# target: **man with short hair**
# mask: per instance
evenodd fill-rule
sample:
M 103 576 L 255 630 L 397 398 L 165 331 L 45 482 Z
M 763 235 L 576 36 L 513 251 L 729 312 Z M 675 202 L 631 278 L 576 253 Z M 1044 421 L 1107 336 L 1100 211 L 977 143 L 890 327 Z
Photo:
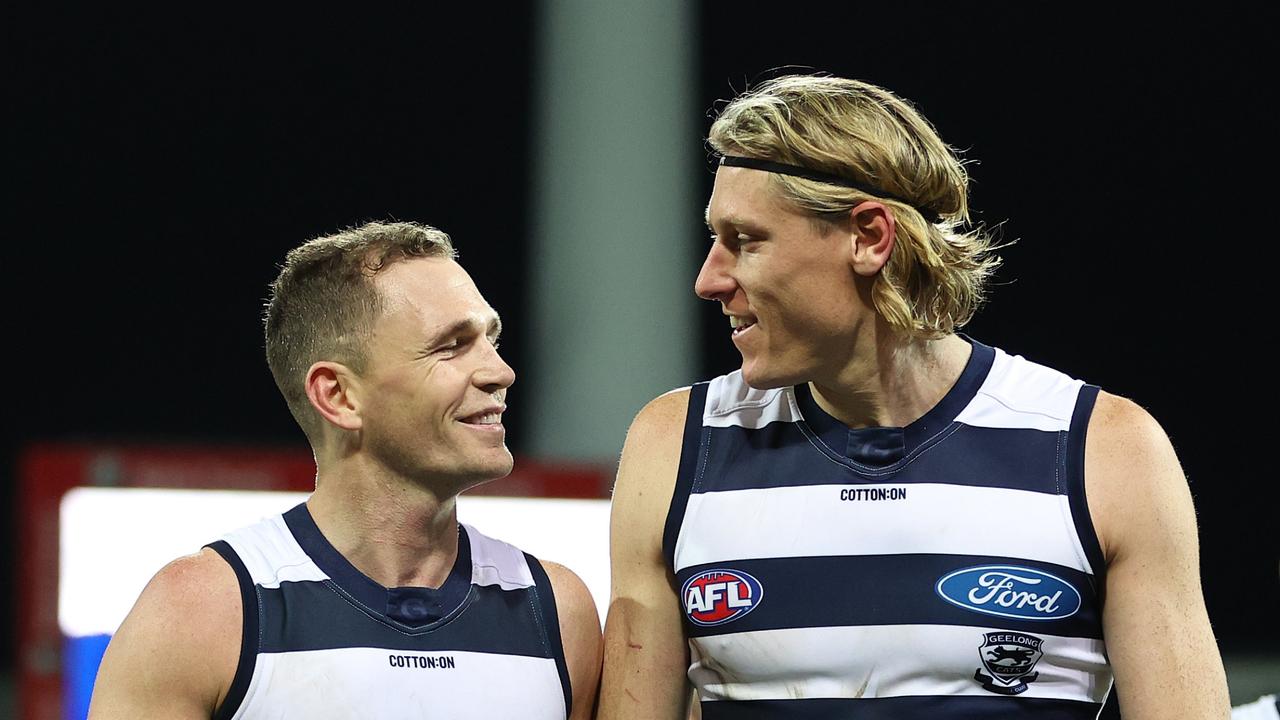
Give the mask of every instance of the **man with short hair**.
M 1201 594 L 1192 499 L 1170 443 L 1157 423 L 1139 405 L 957 333 L 983 300 L 983 284 L 997 264 L 990 237 L 968 228 L 967 177 L 960 160 L 912 106 L 881 87 L 837 77 L 792 76 L 772 80 L 728 103 L 711 128 L 710 143 L 721 157 L 706 217 L 713 239 L 695 286 L 698 296 L 720 303 L 743 362 L 740 371 L 658 397 L 640 412 L 628 434 L 614 493 L 611 538 L 613 589 L 606 630 L 600 717 L 610 720 L 683 719 L 693 683 L 705 720 L 776 718 L 1095 718 L 1115 681 L 1125 718 L 1226 718 L 1228 705 L 1224 674 Z
M 151 581 L 107 648 L 89 714 L 95 720 L 119 718 L 503 718 L 588 719 L 593 711 L 600 655 L 599 620 L 586 586 L 565 567 L 540 561 L 456 521 L 455 498 L 467 488 L 509 474 L 513 465 L 501 421 L 514 373 L 496 352 L 501 321 L 458 262 L 447 234 L 412 223 L 374 223 L 310 241 L 292 251 L 273 286 L 265 323 L 268 362 L 278 385 L 312 445 L 317 463 L 317 487 L 307 502 L 168 564 Z

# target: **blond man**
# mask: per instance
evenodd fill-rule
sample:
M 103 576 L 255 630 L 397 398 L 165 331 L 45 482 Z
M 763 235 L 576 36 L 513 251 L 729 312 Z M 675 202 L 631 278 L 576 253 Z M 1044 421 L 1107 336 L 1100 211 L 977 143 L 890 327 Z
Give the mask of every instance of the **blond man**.
M 628 433 L 614 497 L 612 525 L 613 596 L 606 625 L 601 718 L 684 718 L 692 687 L 706 720 L 772 718 L 1095 718 L 1115 683 L 1126 719 L 1226 718 L 1228 709 L 1223 670 L 1201 596 L 1192 500 L 1172 447 L 1158 424 L 1134 403 L 958 333 L 982 301 L 984 283 L 998 262 L 989 237 L 968 229 L 967 176 L 960 161 L 912 105 L 880 87 L 841 78 L 797 76 L 774 79 L 728 103 L 712 126 L 709 141 L 721 158 L 706 216 L 713 240 L 695 286 L 698 296 L 720 304 L 743 365 L 737 372 L 664 395 L 643 408 Z

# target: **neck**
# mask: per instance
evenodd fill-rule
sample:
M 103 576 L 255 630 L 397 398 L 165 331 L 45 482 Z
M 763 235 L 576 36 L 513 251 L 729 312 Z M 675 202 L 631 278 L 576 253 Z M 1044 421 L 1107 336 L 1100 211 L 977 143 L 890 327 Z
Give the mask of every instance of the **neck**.
M 458 549 L 458 528 L 456 516 L 456 495 L 441 495 L 399 476 L 383 467 L 370 467 L 360 456 L 323 459 L 318 452 L 317 489 L 307 502 L 309 511 L 326 539 L 355 567 L 369 578 L 386 587 L 418 586 L 435 588 L 443 584 L 456 560 Z
M 878 322 L 875 336 L 857 343 L 858 348 L 868 348 L 865 352 L 856 352 L 834 377 L 817 380 L 811 383 L 814 399 L 823 410 L 852 428 L 867 427 L 903 427 L 920 418 L 941 401 L 962 374 L 972 349 L 968 342 L 952 334 L 938 340 L 913 340 L 900 337 Z

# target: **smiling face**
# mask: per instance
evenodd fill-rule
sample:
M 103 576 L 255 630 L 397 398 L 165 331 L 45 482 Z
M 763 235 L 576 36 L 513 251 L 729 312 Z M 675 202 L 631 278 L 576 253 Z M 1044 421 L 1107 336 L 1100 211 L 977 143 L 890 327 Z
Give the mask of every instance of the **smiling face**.
M 399 261 L 373 278 L 384 307 L 374 326 L 368 345 L 368 367 L 359 380 L 361 388 L 361 433 L 363 446 L 377 461 L 402 477 L 430 483 L 445 478 L 458 489 L 507 475 L 514 462 L 505 444 L 505 431 L 501 422 L 507 389 L 515 380 L 514 372 L 496 352 L 501 322 L 462 267 L 448 258 L 422 258 Z
M 827 228 L 785 203 L 771 186 L 769 173 L 753 169 L 720 166 L 706 216 L 715 238 L 694 286 L 700 298 L 719 302 L 730 321 L 733 342 L 743 356 L 743 377 L 751 387 L 766 389 L 833 377 L 851 356 L 859 324 L 875 316 L 858 292 L 851 260 L 851 234 L 834 226 Z

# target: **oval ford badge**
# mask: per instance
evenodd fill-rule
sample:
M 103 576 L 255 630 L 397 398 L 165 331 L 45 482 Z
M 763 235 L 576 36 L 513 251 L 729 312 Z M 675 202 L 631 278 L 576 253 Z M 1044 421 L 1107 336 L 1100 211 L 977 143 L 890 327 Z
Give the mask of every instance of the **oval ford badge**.
M 936 585 L 936 593 L 948 602 L 968 610 L 989 615 L 1033 621 L 1063 619 L 1073 615 L 1082 607 L 1081 594 L 1071 584 L 1053 575 L 1029 568 L 1016 566 L 981 566 L 957 570 L 941 578 Z

